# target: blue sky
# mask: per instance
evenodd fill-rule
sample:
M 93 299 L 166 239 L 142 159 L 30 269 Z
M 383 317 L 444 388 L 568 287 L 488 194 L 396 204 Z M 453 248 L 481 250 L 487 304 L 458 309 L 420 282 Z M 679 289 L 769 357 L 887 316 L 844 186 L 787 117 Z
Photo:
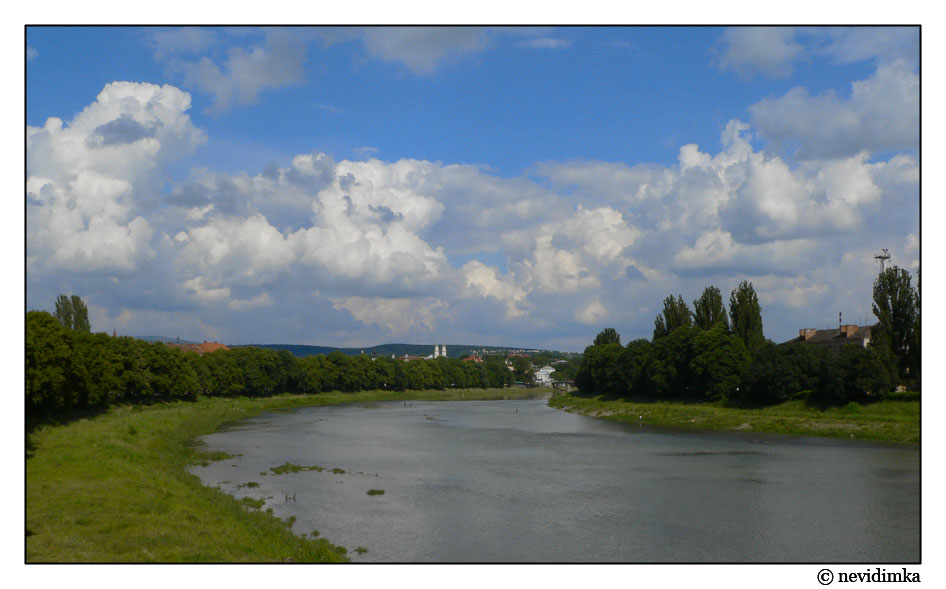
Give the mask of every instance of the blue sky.
M 916 270 L 919 257 L 919 41 L 917 29 L 697 27 L 393 28 L 34 28 L 26 33 L 27 211 L 27 308 L 50 308 L 58 292 L 77 293 L 89 302 L 94 330 L 200 339 L 363 346 L 392 341 L 475 343 L 580 350 L 606 325 L 618 329 L 624 341 L 650 335 L 663 298 L 672 293 L 694 301 L 708 284 L 728 293 L 742 280 L 751 280 L 761 299 L 766 337 L 783 342 L 803 327 L 831 327 L 841 310 L 847 323 L 871 322 L 870 287 L 878 269 L 872 254 L 889 247 L 895 263 Z

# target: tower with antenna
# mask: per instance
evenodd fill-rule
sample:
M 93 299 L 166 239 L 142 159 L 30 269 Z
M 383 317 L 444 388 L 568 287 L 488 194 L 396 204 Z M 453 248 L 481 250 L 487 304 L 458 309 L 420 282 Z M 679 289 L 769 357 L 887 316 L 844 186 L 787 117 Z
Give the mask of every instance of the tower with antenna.
M 890 259 L 891 256 L 886 248 L 882 249 L 882 253 L 874 256 L 875 259 L 880 261 L 881 267 L 881 272 L 883 272 L 885 268 L 885 262 Z

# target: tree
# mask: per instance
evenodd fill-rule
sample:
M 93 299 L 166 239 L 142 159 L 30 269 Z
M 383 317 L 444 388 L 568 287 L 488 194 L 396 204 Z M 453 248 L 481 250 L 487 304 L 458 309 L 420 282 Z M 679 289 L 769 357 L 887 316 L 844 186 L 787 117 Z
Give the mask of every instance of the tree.
M 88 317 L 88 310 L 85 304 L 80 297 L 76 295 L 68 296 L 60 294 L 55 303 L 55 317 L 63 327 L 83 333 L 90 333 L 90 325 Z
M 650 341 L 642 338 L 630 341 L 618 357 L 618 374 L 624 394 L 629 396 L 638 394 L 647 389 L 643 379 L 643 369 L 650 356 L 652 345 Z
M 771 342 L 767 342 L 757 350 L 748 370 L 743 377 L 737 397 L 746 404 L 757 406 L 784 402 L 800 391 L 810 391 L 816 387 L 823 363 L 834 360 L 829 349 L 799 342 L 779 346 Z
M 913 358 L 910 352 L 911 344 L 915 340 L 918 327 L 919 309 L 918 296 L 911 284 L 911 278 L 907 270 L 893 266 L 881 272 L 874 283 L 872 309 L 878 321 L 872 333 L 872 344 L 876 347 L 887 347 L 896 363 L 898 376 L 902 379 L 910 377 L 910 369 Z
M 620 345 L 620 336 L 614 328 L 609 327 L 602 330 L 596 337 L 593 345 L 601 345 L 614 343 Z
M 602 344 L 589 346 L 585 350 L 575 378 L 575 383 L 582 392 L 600 394 L 621 394 L 621 380 L 618 374 L 618 359 L 624 348 L 618 343 L 606 343 Z
M 738 386 L 751 361 L 749 354 L 740 338 L 729 333 L 721 322 L 708 330 L 701 331 L 692 339 L 693 358 L 691 363 L 694 376 L 695 392 L 711 400 L 727 400 L 735 396 L 738 390 Z
M 763 327 L 760 307 L 757 296 L 751 283 L 744 281 L 731 293 L 729 311 L 731 322 L 731 329 L 734 334 L 741 338 L 747 350 L 753 355 L 764 343 Z
M 655 320 L 655 327 L 653 335 L 653 341 L 668 335 L 680 327 L 688 327 L 692 325 L 692 314 L 680 294 L 675 300 L 671 295 L 664 299 L 664 305 L 662 314 L 657 316 Z
M 654 341 L 641 375 L 646 388 L 646 392 L 656 397 L 671 398 L 686 398 L 694 396 L 693 353 L 694 338 L 702 331 L 690 325 L 673 330 L 669 335 Z
M 728 330 L 729 324 L 720 290 L 714 286 L 710 286 L 705 289 L 700 297 L 694 301 L 694 324 L 701 329 L 710 329 L 720 322 Z

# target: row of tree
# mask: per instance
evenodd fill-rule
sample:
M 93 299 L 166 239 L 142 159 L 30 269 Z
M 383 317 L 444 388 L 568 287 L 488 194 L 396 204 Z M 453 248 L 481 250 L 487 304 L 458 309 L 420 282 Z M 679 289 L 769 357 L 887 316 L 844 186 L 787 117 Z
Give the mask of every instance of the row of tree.
M 327 391 L 387 390 L 502 387 L 512 384 L 514 377 L 501 356 L 489 356 L 483 364 L 443 358 L 407 362 L 390 358 L 346 355 L 340 352 L 297 358 L 289 352 L 249 347 L 239 347 L 200 355 L 158 342 L 146 342 L 128 337 L 111 337 L 103 333 L 91 334 L 83 322 L 75 323 L 75 313 L 54 316 L 44 311 L 29 311 L 26 318 L 26 410 L 29 417 L 47 415 L 75 409 L 143 399 L 195 399 L 198 394 L 228 396 L 235 395 L 264 396 L 282 393 L 316 393 Z M 66 298 L 72 309 L 84 309 L 82 302 Z
M 707 400 L 726 400 L 755 406 L 783 402 L 799 392 L 816 403 L 864 402 L 893 390 L 900 383 L 918 390 L 920 373 L 919 296 L 906 271 L 895 267 L 883 271 L 874 283 L 874 312 L 877 317 L 869 347 L 849 344 L 836 353 L 827 348 L 799 342 L 778 345 L 764 338 L 760 304 L 751 283 L 743 282 L 730 294 L 728 314 L 718 287 L 708 286 L 690 309 L 681 296 L 665 298 L 663 312 L 656 318 L 652 340 L 637 339 L 622 347 L 619 334 L 612 328 L 603 329 L 584 353 L 575 380 L 582 392 L 639 398 Z

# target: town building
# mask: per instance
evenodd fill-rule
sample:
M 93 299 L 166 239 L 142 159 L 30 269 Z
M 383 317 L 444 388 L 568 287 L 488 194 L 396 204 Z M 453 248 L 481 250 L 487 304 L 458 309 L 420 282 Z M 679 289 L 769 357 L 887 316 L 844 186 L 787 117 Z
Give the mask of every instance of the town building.
M 799 336 L 783 343 L 783 345 L 797 342 L 826 347 L 837 353 L 843 346 L 852 344 L 867 348 L 871 338 L 871 330 L 870 326 L 842 325 L 838 328 L 818 330 L 809 328 L 799 329 Z
M 555 370 L 555 368 L 549 365 L 539 368 L 535 373 L 535 383 L 539 385 L 543 385 L 547 386 L 552 384 L 552 380 L 551 375 Z

